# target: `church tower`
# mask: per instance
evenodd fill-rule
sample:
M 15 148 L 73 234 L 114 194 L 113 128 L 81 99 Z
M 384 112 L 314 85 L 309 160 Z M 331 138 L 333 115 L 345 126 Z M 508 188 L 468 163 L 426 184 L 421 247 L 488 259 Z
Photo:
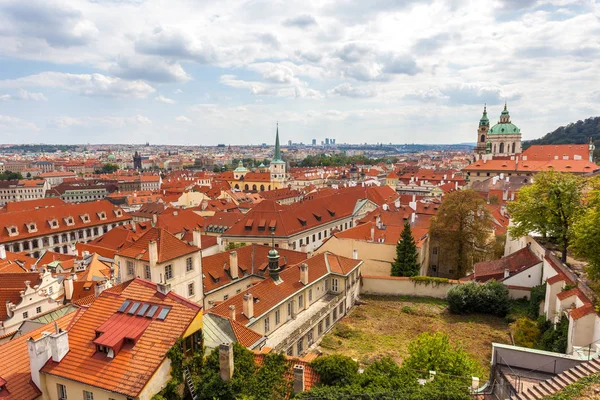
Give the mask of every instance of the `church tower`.
M 142 158 L 140 154 L 136 151 L 133 157 L 133 166 L 135 170 L 142 170 Z
M 487 115 L 487 108 L 485 104 L 483 114 L 479 122 L 479 126 L 477 132 L 477 144 L 475 150 L 476 153 L 481 155 L 486 153 L 487 142 L 489 126 L 489 119 Z
M 277 123 L 276 136 L 276 140 L 275 145 L 274 156 L 269 166 L 271 182 L 273 183 L 274 188 L 282 188 L 286 178 L 286 163 L 281 158 L 281 153 L 279 136 L 278 129 L 278 125 Z

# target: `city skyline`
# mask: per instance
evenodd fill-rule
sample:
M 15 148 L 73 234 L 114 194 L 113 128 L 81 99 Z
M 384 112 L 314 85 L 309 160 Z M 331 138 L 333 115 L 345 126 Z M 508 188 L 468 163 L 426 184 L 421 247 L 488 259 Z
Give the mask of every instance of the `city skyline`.
M 600 66 L 600 48 L 588 39 L 599 35 L 600 6 L 592 1 L 497 1 L 493 3 L 460 1 L 399 2 L 305 2 L 294 4 L 270 1 L 167 4 L 158 1 L 71 1 L 67 3 L 0 1 L 0 127 L 4 143 L 138 143 L 196 145 L 271 143 L 277 120 L 280 124 L 282 142 L 309 143 L 335 137 L 337 143 L 473 143 L 484 103 L 491 121 L 497 121 L 505 101 L 525 140 L 538 138 L 560 126 L 596 115 L 600 100 L 595 72 Z

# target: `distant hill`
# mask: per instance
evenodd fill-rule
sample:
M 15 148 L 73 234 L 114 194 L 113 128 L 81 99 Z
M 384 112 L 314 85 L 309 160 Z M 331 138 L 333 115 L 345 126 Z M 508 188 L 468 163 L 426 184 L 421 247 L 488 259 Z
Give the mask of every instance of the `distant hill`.
M 523 147 L 524 149 L 534 145 L 563 144 L 582 144 L 589 143 L 590 136 L 597 148 L 596 153 L 600 153 L 600 117 L 592 117 L 581 121 L 581 120 L 558 128 L 554 131 L 545 135 L 541 138 L 524 142 Z M 597 159 L 599 154 L 595 154 L 595 158 Z

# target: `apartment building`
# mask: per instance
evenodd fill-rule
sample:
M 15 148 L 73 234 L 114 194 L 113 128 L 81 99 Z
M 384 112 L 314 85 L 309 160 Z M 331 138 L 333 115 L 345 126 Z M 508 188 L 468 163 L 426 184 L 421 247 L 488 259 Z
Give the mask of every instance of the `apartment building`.
M 269 277 L 212 308 L 209 312 L 238 322 L 267 338 L 265 345 L 279 352 L 284 352 L 288 355 L 302 355 L 343 316 L 354 304 L 359 293 L 361 260 L 347 258 L 328 253 L 316 255 L 298 264 L 283 268 L 279 267 L 280 254 L 273 248 L 268 253 L 268 271 Z
M 47 190 L 50 188 L 49 184 L 44 180 L 13 180 L 11 181 L 0 181 L 0 205 L 4 205 L 11 202 L 18 202 L 27 200 L 40 199 L 44 198 Z
M 56 205 L 56 200 L 47 199 L 47 203 L 51 206 L 45 207 L 45 201 L 36 201 L 33 208 L 28 208 L 26 202 L 17 211 L 0 213 L 0 244 L 4 245 L 8 251 L 23 252 L 38 259 L 41 251 L 48 250 L 66 254 L 74 254 L 76 242 L 87 242 L 99 237 L 116 226 L 129 224 L 132 218 L 106 200 L 85 203 Z
M 202 267 L 200 233 L 199 229 L 194 231 L 193 246 L 181 240 L 164 229 L 153 227 L 148 230 L 133 242 L 129 243 L 118 251 L 115 256 L 115 262 L 118 266 L 120 283 L 136 278 L 140 278 L 169 287 L 170 290 L 184 298 L 201 304 L 203 296 L 202 283 Z

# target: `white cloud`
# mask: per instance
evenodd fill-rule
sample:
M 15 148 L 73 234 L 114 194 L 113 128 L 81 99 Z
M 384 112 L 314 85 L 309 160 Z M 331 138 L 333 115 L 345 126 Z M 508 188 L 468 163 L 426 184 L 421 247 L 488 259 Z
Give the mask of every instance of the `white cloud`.
M 331 95 L 337 95 L 346 97 L 357 98 L 367 98 L 376 96 L 377 93 L 375 89 L 371 87 L 354 87 L 348 83 L 344 83 L 337 86 L 328 92 Z
M 133 128 L 143 126 L 152 125 L 152 120 L 140 114 L 128 117 L 117 117 L 113 116 L 99 117 L 78 117 L 62 116 L 54 119 L 52 125 L 57 128 L 64 129 L 74 127 L 86 127 L 103 126 L 113 128 Z
M 0 128 L 7 132 L 21 131 L 19 132 L 36 132 L 40 130 L 36 124 L 31 122 L 26 121 L 19 118 L 3 115 L 0 114 Z
M 156 97 L 155 96 L 154 100 L 162 103 L 169 104 L 175 104 L 175 100 L 168 98 L 165 97 L 161 95 Z
M 162 58 L 158 57 L 136 55 L 138 56 L 123 56 L 119 57 L 116 63 L 108 69 L 115 75 L 121 78 L 132 80 L 139 79 L 154 82 L 185 82 L 191 79 L 180 64 L 176 62 L 168 62 Z
M 175 118 L 176 121 L 179 122 L 191 123 L 192 121 L 188 117 L 181 115 Z
M 0 96 L 0 101 L 18 100 L 29 101 L 49 101 L 43 93 L 37 93 L 29 92 L 23 89 L 19 89 L 15 95 L 5 94 Z
M 140 80 L 130 81 L 125 81 L 118 78 L 111 77 L 96 73 L 94 74 L 73 74 L 57 72 L 43 72 L 36 74 L 14 79 L 0 80 L 0 88 L 10 88 L 19 87 L 56 88 L 77 93 L 84 96 L 130 97 L 143 98 L 156 91 L 152 86 Z

